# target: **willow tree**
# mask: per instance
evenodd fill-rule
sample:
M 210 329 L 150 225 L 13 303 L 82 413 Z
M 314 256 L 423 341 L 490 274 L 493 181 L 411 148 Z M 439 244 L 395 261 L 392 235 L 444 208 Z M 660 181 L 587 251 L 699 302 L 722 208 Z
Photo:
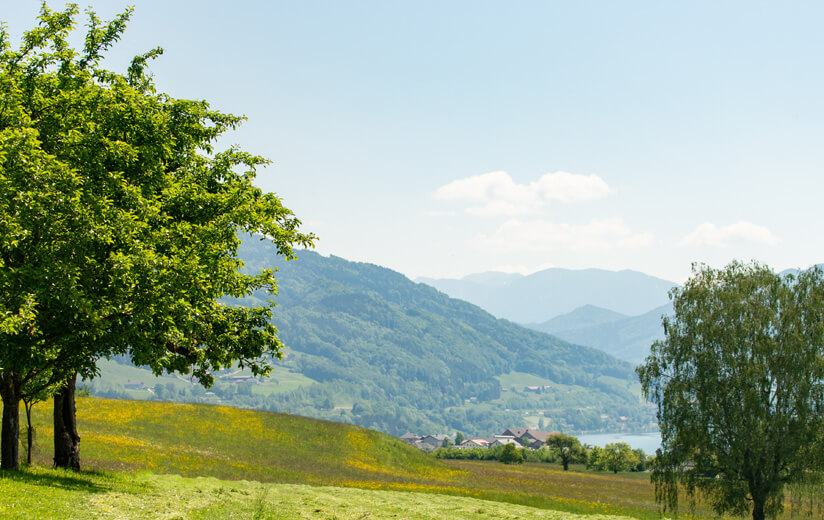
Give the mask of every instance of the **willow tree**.
M 653 344 L 650 356 L 638 370 L 644 392 L 657 404 L 662 443 L 652 475 L 658 500 L 671 509 L 677 508 L 679 487 L 686 489 L 692 497 L 695 491 L 703 492 L 718 512 L 751 513 L 754 520 L 762 520 L 781 511 L 785 486 L 821 477 L 824 466 L 824 277 L 818 268 L 783 278 L 762 265 L 734 263 L 721 270 L 696 265 L 685 287 L 672 290 L 674 316 L 662 318 L 666 338 Z
M 240 297 L 258 289 L 275 293 L 276 281 L 271 270 L 243 274 L 237 252 L 241 236 L 274 242 L 278 254 L 293 259 L 293 246 L 311 246 L 314 236 L 299 231 L 300 222 L 273 193 L 264 193 L 253 184 L 256 170 L 268 160 L 233 148 L 217 153 L 214 142 L 244 118 L 213 111 L 205 101 L 177 99 L 158 92 L 146 70 L 147 63 L 161 54 L 160 48 L 134 58 L 123 74 L 107 70 L 100 65 L 105 52 L 120 39 L 132 10 L 103 23 L 90 11 L 84 47 L 76 51 L 68 42 L 79 9 L 73 4 L 60 13 L 42 6 L 38 26 L 24 33 L 19 47 L 13 49 L 6 30 L 0 27 L 0 395 L 3 401 L 2 468 L 18 467 L 19 402 L 33 381 L 65 384 L 55 417 L 64 412 L 73 414 L 73 382 L 78 374 L 92 374 L 99 357 L 122 353 L 157 372 L 189 372 L 206 386 L 212 383 L 212 372 L 238 363 L 258 374 L 269 373 L 268 356 L 279 357 L 283 347 L 271 322 L 271 303 L 257 307 L 232 307 L 222 303 L 224 297 Z M 69 450 L 67 462 L 55 460 L 60 465 L 78 465 L 77 435 L 56 438 L 56 450 Z

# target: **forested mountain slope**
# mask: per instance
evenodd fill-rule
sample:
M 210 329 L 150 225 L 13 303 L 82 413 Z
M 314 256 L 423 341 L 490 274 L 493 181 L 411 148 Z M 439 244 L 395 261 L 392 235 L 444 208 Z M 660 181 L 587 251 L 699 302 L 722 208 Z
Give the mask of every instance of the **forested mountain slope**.
M 640 425 L 649 419 L 635 390 L 632 366 L 595 349 L 578 346 L 495 317 L 474 305 L 450 298 L 425 284 L 416 284 L 397 272 L 370 264 L 352 262 L 307 251 L 298 252 L 299 261 L 284 262 L 263 242 L 248 239 L 240 252 L 250 269 L 278 266 L 279 292 L 274 319 L 291 355 L 285 365 L 317 383 L 269 397 L 268 408 L 351 422 L 389 432 L 461 430 L 468 433 L 491 433 L 503 426 L 524 424 L 525 415 L 540 416 L 547 426 L 586 429 L 608 427 L 616 415 L 622 415 Z M 519 393 L 517 388 L 502 389 L 499 377 L 513 373 L 533 375 L 546 383 L 538 394 Z
M 399 273 L 377 266 L 301 251 L 297 261 L 283 262 L 266 243 L 251 239 L 242 246 L 241 254 L 250 269 L 277 266 L 279 283 L 274 319 L 287 346 L 285 359 L 278 362 L 270 379 L 256 381 L 248 372 L 228 371 L 216 374 L 216 384 L 208 392 L 180 377 L 155 378 L 146 370 L 126 365 L 123 359 L 100 361 L 101 377 L 85 384 L 97 396 L 219 403 L 284 412 L 360 425 L 393 434 L 463 432 L 470 435 L 490 435 L 511 427 L 528 426 L 567 431 L 596 430 L 638 430 L 648 428 L 655 417 L 643 403 L 632 366 L 601 351 L 568 343 L 555 337 L 495 317 L 476 306 L 447 296 L 428 285 L 414 283 Z M 268 296 L 257 294 L 231 303 L 243 305 Z

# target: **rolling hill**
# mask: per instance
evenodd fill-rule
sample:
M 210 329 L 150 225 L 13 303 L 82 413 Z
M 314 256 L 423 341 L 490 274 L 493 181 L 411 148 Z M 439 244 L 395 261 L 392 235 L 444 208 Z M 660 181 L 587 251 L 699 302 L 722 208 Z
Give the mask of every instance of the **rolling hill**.
M 493 461 L 441 461 L 385 434 L 349 425 L 282 414 L 209 405 L 81 398 L 77 399 L 78 427 L 81 437 L 81 464 L 89 471 L 75 472 L 43 469 L 51 465 L 51 413 L 44 403 L 34 407 L 33 420 L 38 434 L 33 467 L 17 472 L 0 472 L 0 518 L 144 518 L 291 518 L 346 519 L 411 517 L 418 518 L 470 518 L 474 519 L 517 518 L 579 518 L 570 512 L 605 520 L 615 516 L 649 519 L 660 517 L 648 477 L 640 473 L 616 475 L 576 470 L 565 472 L 553 464 L 504 465 Z

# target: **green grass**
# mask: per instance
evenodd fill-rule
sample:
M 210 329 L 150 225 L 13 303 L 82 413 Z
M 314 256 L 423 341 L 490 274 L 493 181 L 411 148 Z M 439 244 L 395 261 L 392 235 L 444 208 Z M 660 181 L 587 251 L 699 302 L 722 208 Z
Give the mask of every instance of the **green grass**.
M 384 434 L 348 425 L 281 414 L 216 406 L 144 401 L 126 401 L 86 398 L 77 402 L 83 466 L 97 470 L 145 470 L 189 477 L 208 476 L 222 479 L 332 486 L 458 495 L 570 512 L 622 514 L 645 518 L 658 518 L 650 486 L 603 495 L 600 476 L 580 472 L 575 485 L 569 486 L 569 474 L 563 474 L 556 465 L 529 465 L 513 468 L 496 463 L 442 462 Z M 34 408 L 41 448 L 34 459 L 41 465 L 50 464 L 50 415 L 47 405 Z
M 272 484 L 244 481 L 223 481 L 213 478 L 186 478 L 174 475 L 157 475 L 144 472 L 132 473 L 84 472 L 77 474 L 62 471 L 35 468 L 17 472 L 0 472 L 0 519 L 157 519 L 178 520 L 247 519 L 251 520 L 284 519 L 333 519 L 346 520 L 386 518 L 413 518 L 418 520 L 467 519 L 485 520 L 529 518 L 549 520 L 617 520 L 622 517 L 608 515 L 590 515 L 585 517 L 564 513 L 471 498 L 398 491 L 373 491 L 360 489 L 289 484 Z
M 261 383 L 252 387 L 253 393 L 263 395 L 272 395 L 292 391 L 304 386 L 309 386 L 316 383 L 316 381 L 296 372 L 292 372 L 288 368 L 281 366 L 274 366 L 272 372 L 268 378 Z M 247 374 L 251 374 L 251 372 L 243 372 Z
M 514 371 L 496 377 L 499 381 L 502 388 L 510 389 L 514 387 L 519 391 L 523 391 L 526 386 L 541 386 L 548 385 L 553 387 L 562 388 L 566 386 L 535 375 Z
M 498 506 L 477 506 L 498 513 L 515 505 L 576 514 L 625 516 L 642 519 L 661 518 L 647 474 L 614 474 L 589 472 L 577 466 L 567 473 L 555 464 L 504 465 L 493 461 L 440 461 L 384 434 L 349 425 L 282 414 L 215 406 L 145 401 L 125 401 L 85 398 L 77 402 L 83 468 L 104 472 L 74 475 L 35 470 L 16 475 L 4 475 L 6 486 L 9 480 L 20 482 L 18 491 L 0 494 L 4 507 L 16 502 L 4 499 L 7 495 L 26 504 L 30 496 L 22 489 L 29 484 L 54 488 L 54 493 L 72 492 L 75 499 L 85 494 L 104 495 L 110 491 L 136 507 L 157 507 L 152 500 L 165 500 L 173 490 L 171 477 L 159 477 L 160 492 L 146 484 L 150 496 L 142 497 L 146 472 L 191 478 L 206 477 L 232 481 L 249 480 L 271 485 L 272 491 L 290 483 L 307 496 L 307 502 L 329 503 L 318 514 L 338 514 L 337 518 L 360 518 L 351 511 L 334 513 L 335 504 L 362 503 L 363 507 L 385 498 L 385 508 L 363 518 L 392 518 L 392 503 L 405 504 L 405 499 L 429 503 L 433 518 L 451 518 L 441 509 L 460 497 L 499 502 Z M 35 462 L 43 467 L 51 464 L 50 410 L 43 403 L 34 409 L 40 447 L 35 454 Z M 29 507 L 62 509 L 60 496 L 56 496 L 47 503 L 31 503 Z M 259 488 L 227 483 L 214 486 L 237 487 L 250 493 L 243 501 L 260 495 Z M 208 508 L 180 518 L 215 518 Z M 706 508 L 699 508 L 694 518 L 714 518 Z M 141 482 L 136 489 L 122 487 L 134 478 Z M 45 518 L 71 518 L 69 516 L 37 512 Z M 209 502 L 218 516 L 224 506 Z M 375 494 L 373 499 L 366 498 L 375 490 L 400 494 Z M 421 511 L 408 518 L 430 518 Z M 228 499 L 226 508 L 234 507 L 235 498 Z M 323 486 L 323 491 L 300 486 Z M 6 518 L 8 511 L 0 510 L 0 518 Z M 109 518 L 95 508 L 99 518 Z M 307 518 L 335 518 L 331 516 L 311 516 Z M 187 490 L 188 480 L 179 480 Z M 245 502 L 240 509 L 253 507 Z
M 82 454 L 87 466 L 97 469 L 145 469 L 156 472 L 175 473 L 187 476 L 213 476 L 218 478 L 337 485 L 363 481 L 404 482 L 421 477 L 445 478 L 455 472 L 444 464 L 385 434 L 344 424 L 303 418 L 296 416 L 218 406 L 146 401 L 129 401 L 86 398 L 77 400 L 77 406 Z M 48 466 L 50 455 L 50 415 L 46 405 L 35 407 L 34 418 L 42 448 L 36 454 L 37 463 Z

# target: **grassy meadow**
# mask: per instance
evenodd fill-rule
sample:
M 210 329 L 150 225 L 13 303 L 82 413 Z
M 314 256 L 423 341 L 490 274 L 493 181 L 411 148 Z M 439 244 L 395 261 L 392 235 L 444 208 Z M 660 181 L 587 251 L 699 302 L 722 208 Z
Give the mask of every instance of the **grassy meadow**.
M 0 474 L 1 518 L 13 517 L 17 510 L 27 512 L 19 518 L 150 518 L 140 511 L 167 511 L 160 518 L 217 518 L 229 508 L 250 512 L 248 518 L 516 518 L 573 518 L 575 514 L 599 518 L 629 517 L 643 519 L 661 518 L 647 474 L 613 474 L 589 472 L 579 467 L 567 472 L 552 464 L 505 465 L 492 461 L 440 461 L 384 434 L 354 426 L 281 414 L 208 405 L 82 398 L 77 403 L 83 466 L 92 472 L 74 474 L 34 468 L 19 474 Z M 33 414 L 37 430 L 35 464 L 46 468 L 51 462 L 50 408 L 40 403 Z M 708 510 L 700 508 L 686 518 L 714 518 Z M 506 511 L 530 511 L 510 516 L 503 516 Z M 76 516 L 78 507 L 89 514 Z M 48 512 L 54 506 L 65 512 Z
M 148 473 L 83 472 L 79 474 L 35 468 L 18 473 L 0 473 L 0 518 L 11 520 L 48 519 L 60 520 L 79 519 L 125 519 L 208 520 L 228 519 L 249 520 L 325 519 L 352 520 L 383 518 L 429 520 L 458 519 L 489 520 L 511 520 L 527 518 L 542 520 L 619 520 L 627 518 L 610 515 L 580 515 L 471 498 L 398 491 L 375 491 L 353 488 L 218 480 L 210 477 L 187 478 L 176 475 L 160 475 Z

